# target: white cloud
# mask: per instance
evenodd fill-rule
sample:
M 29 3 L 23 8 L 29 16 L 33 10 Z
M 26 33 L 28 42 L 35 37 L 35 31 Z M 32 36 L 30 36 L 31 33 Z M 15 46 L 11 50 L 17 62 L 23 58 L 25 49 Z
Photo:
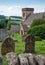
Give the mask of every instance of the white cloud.
M 34 13 L 44 12 L 45 10 L 45 5 L 39 4 L 41 5 L 37 4 L 39 5 L 35 4 L 36 5 L 33 4 L 31 5 L 26 6 L 24 7 L 30 8 L 34 8 Z
M 31 7 L 35 9 L 34 12 L 44 12 L 45 6 L 43 5 L 35 5 L 23 6 L 14 6 L 16 5 L 10 6 L 4 5 L 0 5 L 0 15 L 4 15 L 9 16 L 13 15 L 16 16 L 21 16 L 22 14 L 22 8 L 27 7 L 31 8 Z
M 17 16 L 21 15 L 21 7 L 19 6 L 0 6 L 0 14 L 8 16 L 12 15 Z
M 45 8 L 45 5 L 31 5 L 29 6 L 34 8 L 34 11 L 35 13 L 44 12 Z

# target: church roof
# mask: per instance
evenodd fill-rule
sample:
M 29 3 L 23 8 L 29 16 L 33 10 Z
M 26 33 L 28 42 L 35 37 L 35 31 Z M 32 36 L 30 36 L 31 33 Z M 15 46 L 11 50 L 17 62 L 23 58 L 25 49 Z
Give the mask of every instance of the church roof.
M 45 13 L 43 12 L 41 13 L 33 13 L 28 17 L 27 18 L 25 21 L 25 22 L 22 23 L 26 25 L 31 25 L 32 21 L 35 19 L 43 18 L 43 17 Z

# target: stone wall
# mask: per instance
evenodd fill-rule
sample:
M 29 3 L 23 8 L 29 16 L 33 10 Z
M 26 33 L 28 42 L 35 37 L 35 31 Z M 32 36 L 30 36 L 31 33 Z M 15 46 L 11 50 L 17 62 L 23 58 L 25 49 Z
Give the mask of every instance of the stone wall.
M 13 52 L 9 52 L 11 53 L 6 54 L 7 65 L 45 65 L 45 56 L 43 55 L 34 55 L 30 53 L 21 54 L 18 56 L 16 56 Z
M 5 57 L 6 57 L 7 64 L 5 65 L 45 65 L 45 55 L 34 55 L 30 53 L 20 54 L 19 56 L 15 56 L 17 55 L 13 52 L 9 52 L 11 53 L 7 53 Z M 2 64 L 3 60 L 2 62 L 2 56 L 0 54 L 0 65 L 4 65 Z
M 4 29 L 0 29 L 0 41 L 4 41 L 2 40 L 7 36 L 9 36 L 9 32 L 8 31 Z

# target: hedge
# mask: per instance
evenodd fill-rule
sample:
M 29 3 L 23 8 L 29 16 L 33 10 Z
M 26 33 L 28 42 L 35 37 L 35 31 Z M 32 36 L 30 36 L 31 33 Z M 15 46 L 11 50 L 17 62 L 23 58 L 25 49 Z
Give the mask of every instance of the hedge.
M 34 19 L 31 25 L 31 27 L 32 27 L 40 25 L 45 24 L 45 19 L 41 18 L 43 19 Z
M 41 37 L 39 36 L 35 36 L 35 41 L 42 41 Z
M 35 26 L 31 28 L 28 30 L 28 34 L 34 35 L 35 36 L 39 36 L 43 39 L 45 39 L 45 24 L 41 25 Z

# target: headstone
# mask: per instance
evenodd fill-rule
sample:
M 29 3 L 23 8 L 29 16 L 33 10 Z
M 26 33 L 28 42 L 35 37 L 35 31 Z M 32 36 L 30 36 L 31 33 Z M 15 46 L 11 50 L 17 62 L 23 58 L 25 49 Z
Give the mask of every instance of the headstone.
M 18 65 L 18 61 L 16 55 L 15 56 L 14 52 L 9 52 L 11 53 L 7 53 L 6 56 L 7 65 Z
M 25 53 L 33 53 L 35 50 L 35 41 L 34 36 L 33 36 L 29 34 L 28 34 L 24 36 L 25 46 Z
M 4 40 L 2 44 L 1 51 L 2 55 L 6 55 L 6 53 L 13 52 L 14 52 L 15 46 L 14 40 L 10 37 L 8 37 L 5 39 Z
M 2 55 L 0 53 L 0 65 L 2 65 Z

